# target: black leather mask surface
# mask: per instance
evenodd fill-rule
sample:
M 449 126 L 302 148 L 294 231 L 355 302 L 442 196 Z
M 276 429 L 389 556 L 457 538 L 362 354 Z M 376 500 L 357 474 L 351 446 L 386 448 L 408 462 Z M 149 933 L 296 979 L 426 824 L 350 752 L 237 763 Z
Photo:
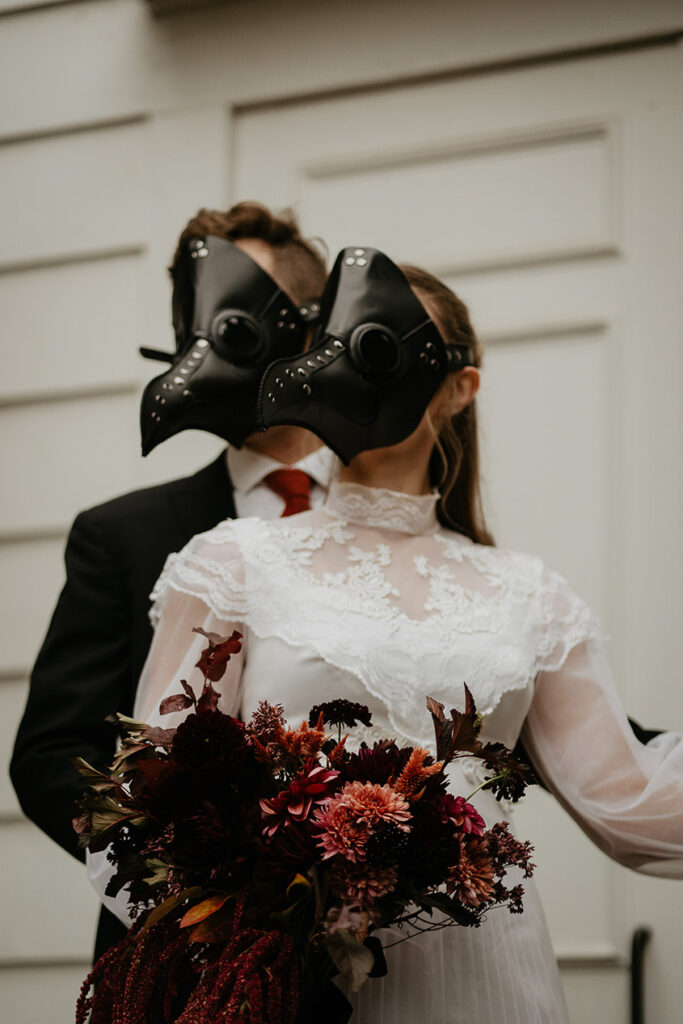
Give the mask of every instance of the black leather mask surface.
M 293 424 L 312 430 L 347 464 L 362 451 L 397 444 L 416 429 L 430 401 L 448 372 L 472 363 L 473 353 L 469 346 L 447 346 L 399 268 L 382 252 L 369 248 L 346 248 L 339 254 L 322 296 L 319 326 L 312 347 L 299 357 L 279 359 L 264 374 L 259 401 L 259 412 L 263 429 L 275 424 Z
M 177 352 L 173 356 L 142 349 L 143 356 L 172 360 L 172 368 L 150 381 L 143 394 L 141 408 L 142 451 L 145 456 L 161 442 L 186 429 L 201 429 L 217 435 L 239 447 L 257 428 L 257 394 L 264 369 L 275 359 L 302 351 L 307 323 L 296 305 L 258 264 L 237 246 L 224 239 L 210 236 L 189 241 L 176 265 L 172 305 Z

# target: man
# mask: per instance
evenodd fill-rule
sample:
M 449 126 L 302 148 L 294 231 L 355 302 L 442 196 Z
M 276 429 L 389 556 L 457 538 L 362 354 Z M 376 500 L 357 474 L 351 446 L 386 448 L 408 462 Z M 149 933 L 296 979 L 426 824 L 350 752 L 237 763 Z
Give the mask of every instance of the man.
M 220 346 L 201 341 L 214 366 L 191 358 L 207 290 L 215 289 L 209 303 L 224 301 L 217 280 L 222 265 L 257 279 L 257 285 L 280 295 L 289 312 L 283 330 L 296 321 L 290 335 L 304 335 L 298 312 L 307 315 L 324 288 L 326 269 L 319 252 L 303 238 L 293 217 L 277 217 L 258 203 L 239 203 L 225 213 L 203 210 L 183 229 L 171 269 L 174 286 L 174 320 L 178 348 L 169 380 L 183 380 L 183 389 L 159 376 L 146 388 L 142 413 L 143 445 L 147 451 L 181 429 L 194 426 L 240 441 L 193 476 L 127 494 L 78 515 L 69 534 L 65 557 L 67 578 L 31 677 L 29 697 L 18 733 L 9 772 L 25 814 L 67 851 L 83 860 L 72 827 L 75 800 L 85 788 L 70 759 L 78 754 L 100 769 L 111 763 L 116 743 L 116 727 L 105 719 L 114 712 L 131 713 L 138 679 L 151 641 L 148 596 L 169 553 L 181 549 L 191 537 L 236 514 L 275 517 L 318 503 L 325 495 L 335 459 L 313 434 L 296 427 L 279 427 L 256 434 L 245 410 L 242 423 L 225 424 L 221 373 L 243 382 L 245 371 L 215 357 Z M 124 934 L 123 926 L 103 909 L 95 949 L 96 958 Z M 244 314 L 257 340 L 270 337 L 262 324 L 270 314 Z M 282 465 L 299 469 L 296 488 L 281 479 Z M 178 395 L 179 406 L 169 420 L 161 416 Z M 209 399 L 201 399 L 202 373 L 206 376 Z

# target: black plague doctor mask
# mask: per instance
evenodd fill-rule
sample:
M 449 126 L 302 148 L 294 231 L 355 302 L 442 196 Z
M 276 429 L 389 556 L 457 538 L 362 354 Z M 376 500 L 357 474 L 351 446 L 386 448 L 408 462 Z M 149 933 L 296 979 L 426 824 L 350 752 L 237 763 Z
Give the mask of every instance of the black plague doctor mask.
M 266 367 L 279 357 L 291 357 L 303 350 L 308 323 L 317 317 L 317 302 L 300 309 L 256 262 L 232 242 L 211 235 L 202 239 L 191 239 L 184 247 L 175 268 L 172 306 L 176 345 L 175 355 L 144 348 L 139 351 L 146 357 L 172 362 L 171 368 L 149 382 L 143 394 L 141 408 L 142 455 L 147 455 L 161 442 L 186 429 L 200 429 L 214 434 L 239 447 L 257 428 L 257 400 L 259 383 Z
M 312 347 L 299 357 L 279 359 L 265 371 L 258 408 L 263 429 L 275 424 L 292 424 L 312 430 L 347 464 L 362 451 L 398 444 L 416 429 L 428 405 L 447 373 L 474 363 L 472 343 L 463 337 L 463 345 L 447 345 L 401 271 L 383 252 L 369 248 L 345 248 L 338 256 L 321 299 L 320 319 Z

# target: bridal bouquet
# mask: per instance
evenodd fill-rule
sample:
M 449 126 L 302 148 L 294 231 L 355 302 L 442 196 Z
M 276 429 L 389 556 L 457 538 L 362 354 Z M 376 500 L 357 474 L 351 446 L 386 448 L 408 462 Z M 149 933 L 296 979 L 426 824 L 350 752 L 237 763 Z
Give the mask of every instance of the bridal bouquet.
M 478 926 L 489 909 L 505 905 L 512 914 L 522 912 L 523 885 L 506 885 L 506 869 L 516 865 L 527 878 L 532 872 L 530 844 L 516 841 L 503 821 L 489 828 L 466 797 L 448 792 L 446 767 L 460 756 L 480 758 L 492 772 L 484 785 L 506 798 L 517 799 L 530 779 L 530 771 L 502 745 L 479 742 L 480 721 L 471 695 L 465 686 L 465 711 L 445 713 L 442 704 L 427 698 L 436 733 L 436 758 L 422 747 L 399 747 L 391 738 L 349 752 L 341 730 L 372 722 L 368 708 L 342 699 L 320 705 L 297 728 L 287 727 L 281 707 L 263 701 L 246 725 L 220 711 L 214 686 L 241 645 L 240 634 L 224 637 L 198 630 L 209 642 L 198 663 L 205 680 L 199 697 L 184 680 L 181 692 L 163 701 L 160 712 L 191 711 L 176 729 L 155 728 L 119 715 L 126 736 L 109 775 L 100 773 L 81 760 L 78 765 L 90 786 L 75 824 L 83 846 L 94 852 L 106 849 L 115 869 L 107 893 L 115 896 L 125 887 L 134 924 L 127 936 L 100 959 L 85 982 L 77 1007 L 77 1024 L 159 1024 L 176 1020 L 177 1024 L 299 1024 L 325 1015 L 329 1022 L 349 1019 L 350 1005 L 330 979 L 339 973 L 354 991 L 370 976 L 387 972 L 377 931 L 391 923 L 407 936 L 447 925 Z

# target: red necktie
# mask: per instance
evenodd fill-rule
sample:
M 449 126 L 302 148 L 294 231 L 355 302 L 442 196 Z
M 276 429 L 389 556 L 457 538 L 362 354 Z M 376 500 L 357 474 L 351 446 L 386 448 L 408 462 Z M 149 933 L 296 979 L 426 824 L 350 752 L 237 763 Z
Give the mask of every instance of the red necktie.
M 264 478 L 264 482 L 277 494 L 284 500 L 285 504 L 282 517 L 305 511 L 310 509 L 310 493 L 311 481 L 308 475 L 303 471 L 296 469 L 283 468 L 270 473 Z

